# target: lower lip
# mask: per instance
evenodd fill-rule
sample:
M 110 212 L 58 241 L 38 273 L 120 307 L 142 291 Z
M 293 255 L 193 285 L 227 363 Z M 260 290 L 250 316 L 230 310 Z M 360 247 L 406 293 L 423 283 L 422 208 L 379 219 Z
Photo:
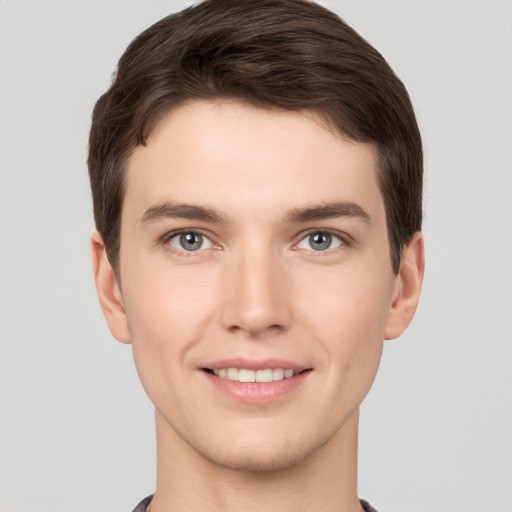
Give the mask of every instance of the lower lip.
M 229 380 L 230 379 L 221 378 L 207 372 L 202 372 L 216 388 L 229 397 L 238 401 L 250 403 L 266 403 L 271 402 L 301 387 L 301 386 L 312 371 L 308 370 L 292 377 L 276 381 L 262 383 L 254 382 L 249 383 Z

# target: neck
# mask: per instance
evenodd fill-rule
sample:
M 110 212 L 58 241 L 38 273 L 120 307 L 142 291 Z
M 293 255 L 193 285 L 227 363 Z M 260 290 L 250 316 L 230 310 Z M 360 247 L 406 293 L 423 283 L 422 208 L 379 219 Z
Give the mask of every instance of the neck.
M 199 512 L 221 512 L 275 510 L 305 512 L 321 510 L 325 512 L 358 512 L 362 510 L 357 497 L 357 450 L 358 410 L 328 442 L 294 466 L 272 471 L 243 471 L 220 466 L 206 459 L 187 444 L 165 421 L 160 415 L 156 413 L 157 437 L 157 488 L 148 512 L 177 512 L 193 510 Z

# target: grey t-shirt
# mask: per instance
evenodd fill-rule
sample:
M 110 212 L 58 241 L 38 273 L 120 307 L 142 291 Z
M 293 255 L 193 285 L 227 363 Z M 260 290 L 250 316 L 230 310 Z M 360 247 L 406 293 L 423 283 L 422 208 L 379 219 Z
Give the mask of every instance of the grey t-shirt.
M 138 504 L 133 511 L 134 512 L 146 512 L 147 507 L 152 499 L 152 495 L 147 497 Z M 364 500 L 360 500 L 360 502 L 365 512 L 378 512 L 376 509 L 371 506 L 368 502 Z

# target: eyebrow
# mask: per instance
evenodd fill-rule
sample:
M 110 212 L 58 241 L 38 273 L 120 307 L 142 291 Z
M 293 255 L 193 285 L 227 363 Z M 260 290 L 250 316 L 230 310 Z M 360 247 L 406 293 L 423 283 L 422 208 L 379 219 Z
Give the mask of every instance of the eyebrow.
M 295 209 L 289 211 L 285 217 L 285 222 L 296 223 L 300 223 L 341 217 L 358 218 L 369 224 L 371 221 L 371 217 L 362 207 L 355 203 L 343 201 L 339 201 L 312 205 Z
M 152 222 L 168 218 L 181 218 L 185 219 L 206 221 L 214 223 L 227 223 L 227 220 L 221 215 L 213 209 L 196 205 L 164 202 L 159 204 L 154 205 L 147 209 L 141 218 L 140 223 L 142 225 Z
M 338 201 L 307 206 L 290 210 L 284 217 L 284 221 L 288 223 L 301 223 L 341 217 L 360 218 L 366 223 L 371 223 L 371 216 L 360 206 L 356 203 L 344 201 Z M 165 202 L 154 205 L 147 209 L 141 218 L 140 223 L 141 225 L 168 218 L 178 218 L 204 221 L 221 224 L 229 223 L 225 217 L 212 208 L 189 204 Z

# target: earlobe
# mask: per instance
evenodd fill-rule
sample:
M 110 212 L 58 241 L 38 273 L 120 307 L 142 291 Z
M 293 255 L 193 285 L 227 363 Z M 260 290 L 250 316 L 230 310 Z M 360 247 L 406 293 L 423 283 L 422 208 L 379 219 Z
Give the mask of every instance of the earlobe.
M 424 273 L 424 240 L 421 232 L 416 232 L 413 236 L 410 242 L 403 250 L 400 269 L 395 282 L 395 291 L 387 320 L 385 332 L 385 339 L 394 339 L 401 335 L 411 321 L 415 313 L 419 301 Z
M 130 343 L 131 341 L 122 295 L 117 280 L 115 273 L 108 259 L 102 237 L 99 232 L 95 231 L 91 237 L 91 250 L 93 271 L 97 294 L 104 315 L 112 335 L 119 341 L 123 343 Z

